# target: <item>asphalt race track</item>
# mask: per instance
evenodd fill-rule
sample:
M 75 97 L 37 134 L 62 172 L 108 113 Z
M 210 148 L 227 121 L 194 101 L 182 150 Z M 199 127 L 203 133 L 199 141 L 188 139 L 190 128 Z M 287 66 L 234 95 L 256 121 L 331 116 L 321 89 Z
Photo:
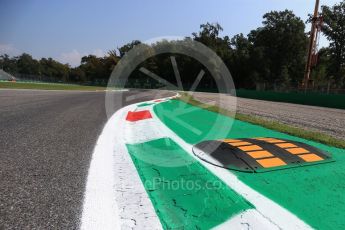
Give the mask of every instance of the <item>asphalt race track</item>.
M 0 229 L 74 229 L 78 228 L 82 207 L 84 189 L 91 157 L 96 141 L 107 120 L 105 109 L 105 92 L 53 91 L 18 90 L 0 90 L 0 210 Z M 164 92 L 159 94 L 148 91 L 144 93 L 136 91 L 128 92 L 111 92 L 115 95 L 122 93 L 129 97 L 140 94 L 139 98 L 134 97 L 122 105 L 124 105 L 166 96 L 172 96 L 172 93 Z

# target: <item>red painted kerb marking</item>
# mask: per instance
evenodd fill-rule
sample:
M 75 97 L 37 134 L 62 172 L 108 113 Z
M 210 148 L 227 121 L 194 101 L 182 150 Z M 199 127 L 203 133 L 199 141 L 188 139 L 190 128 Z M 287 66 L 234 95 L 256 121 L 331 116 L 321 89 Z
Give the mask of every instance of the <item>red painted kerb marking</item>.
M 162 102 L 164 100 L 159 99 L 157 100 L 153 101 L 155 102 Z
M 142 111 L 134 112 L 129 111 L 126 118 L 127 121 L 133 122 L 141 120 L 148 119 L 152 118 L 150 111 L 146 110 Z

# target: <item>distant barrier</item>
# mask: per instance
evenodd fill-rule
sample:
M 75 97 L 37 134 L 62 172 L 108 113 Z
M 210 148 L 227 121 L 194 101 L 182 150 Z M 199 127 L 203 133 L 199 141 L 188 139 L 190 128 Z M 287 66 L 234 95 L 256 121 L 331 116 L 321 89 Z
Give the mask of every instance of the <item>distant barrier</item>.
M 283 102 L 298 104 L 317 106 L 326 107 L 332 108 L 345 109 L 345 94 L 329 94 L 317 92 L 308 92 L 306 93 L 302 91 L 293 91 L 287 92 L 265 91 L 248 90 L 242 89 L 237 89 L 236 94 L 238 97 L 254 99 L 270 101 Z M 144 81 L 130 81 L 126 83 L 126 87 L 131 88 L 155 89 L 163 86 L 158 83 L 148 81 L 142 82 Z M 215 92 L 215 88 L 214 90 L 213 87 L 208 87 L 204 88 L 197 88 L 196 91 L 203 92 Z M 185 90 L 188 89 L 188 85 L 186 88 L 184 84 Z
M 240 89 L 236 90 L 237 96 L 240 97 L 246 98 L 263 100 L 280 102 L 284 102 L 298 104 L 326 107 L 342 109 L 345 109 L 345 94 L 325 94 L 310 92 L 306 93 L 298 92 L 294 92 L 286 93 L 270 91 L 262 91 L 248 90 Z

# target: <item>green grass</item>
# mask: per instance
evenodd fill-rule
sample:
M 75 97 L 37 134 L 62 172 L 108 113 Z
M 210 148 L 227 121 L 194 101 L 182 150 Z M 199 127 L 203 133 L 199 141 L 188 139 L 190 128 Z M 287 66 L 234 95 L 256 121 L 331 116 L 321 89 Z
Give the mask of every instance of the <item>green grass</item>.
M 238 120 L 262 126 L 263 127 L 274 130 L 284 133 L 310 140 L 325 144 L 331 146 L 341 148 L 345 148 L 345 140 L 335 138 L 329 135 L 318 132 L 310 131 L 288 125 L 284 124 L 274 121 L 267 120 L 256 116 L 243 114 L 239 113 L 236 113 L 235 118 Z M 217 106 L 209 106 L 209 105 L 205 108 L 205 104 L 201 102 L 196 100 L 191 96 L 187 94 L 182 94 L 179 100 L 190 104 L 194 106 L 202 107 L 207 110 L 221 114 L 231 117 L 233 117 L 233 113 L 225 109 L 221 108 Z
M 89 86 L 76 85 L 68 84 L 46 83 L 33 83 L 15 82 L 17 83 L 11 82 L 0 82 L 0 89 L 28 89 L 49 90 L 77 90 L 88 91 L 105 90 L 106 88 L 107 87 Z

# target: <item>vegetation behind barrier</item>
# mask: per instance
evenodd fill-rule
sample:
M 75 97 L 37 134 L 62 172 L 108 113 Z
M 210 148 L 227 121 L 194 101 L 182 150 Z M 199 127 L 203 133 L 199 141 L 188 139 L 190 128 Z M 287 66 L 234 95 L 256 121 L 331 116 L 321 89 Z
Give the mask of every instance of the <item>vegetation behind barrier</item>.
M 262 24 L 257 28 L 253 28 L 248 34 L 226 35 L 219 23 L 209 23 L 201 24 L 198 32 L 194 32 L 183 39 L 200 42 L 216 52 L 230 71 L 237 87 L 246 89 L 269 90 L 275 87 L 279 91 L 300 87 L 305 71 L 306 53 L 309 35 L 305 33 L 307 24 L 292 11 L 287 10 L 269 12 L 263 15 Z M 5 54 L 0 56 L 0 69 L 15 76 L 18 80 L 29 81 L 68 83 L 103 86 L 107 84 L 110 75 L 115 67 L 128 51 L 140 44 L 147 47 L 152 53 L 160 47 L 167 47 L 179 41 L 173 41 L 161 40 L 151 44 L 144 44 L 136 39 L 116 49 L 109 50 L 107 54 L 102 57 L 98 57 L 94 55 L 87 55 L 82 57 L 78 66 L 73 66 L 48 58 L 36 59 L 28 53 L 13 57 Z M 318 65 L 313 68 L 309 86 L 315 90 L 327 92 L 331 89 L 338 90 L 345 90 L 345 40 L 343 31 L 345 31 L 345 0 L 343 0 L 332 6 L 322 6 L 322 13 L 324 20 L 322 32 L 329 42 L 329 46 L 320 49 L 318 57 Z M 171 52 L 170 54 L 155 55 L 143 62 L 141 66 L 172 83 L 175 79 L 170 56 L 174 54 L 183 85 L 192 85 L 199 73 L 202 66 L 190 57 Z M 214 88 L 214 82 L 210 74 L 206 72 L 199 84 L 199 88 L 210 89 Z M 147 87 L 151 83 L 145 78 L 144 74 L 138 70 L 131 77 L 139 82 L 144 80 Z M 214 60 L 208 60 L 212 64 Z

